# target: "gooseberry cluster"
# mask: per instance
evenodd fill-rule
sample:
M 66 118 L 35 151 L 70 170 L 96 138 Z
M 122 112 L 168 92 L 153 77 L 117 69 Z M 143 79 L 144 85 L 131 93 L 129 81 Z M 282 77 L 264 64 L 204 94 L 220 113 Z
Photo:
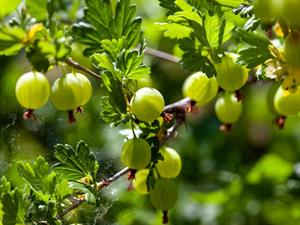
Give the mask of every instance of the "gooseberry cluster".
M 144 195 L 149 194 L 151 203 L 157 208 L 163 210 L 164 216 L 164 223 L 168 222 L 167 211 L 175 205 L 177 198 L 177 189 L 172 179 L 178 176 L 181 170 L 181 157 L 174 149 L 164 146 L 160 148 L 149 143 L 147 140 L 140 137 L 136 137 L 134 133 L 134 138 L 127 140 L 122 147 L 121 158 L 122 163 L 133 171 L 135 174 L 132 182 L 134 187 L 139 193 Z M 164 107 L 164 101 L 163 97 L 157 89 L 145 87 L 137 91 L 130 101 L 131 111 L 134 117 L 141 121 L 148 122 L 152 122 L 158 118 L 162 114 Z M 149 181 L 150 173 L 153 174 L 155 181 L 151 186 Z M 157 154 L 156 149 L 159 148 L 158 154 L 162 156 L 160 160 L 153 160 Z
M 55 108 L 62 111 L 67 111 L 69 116 L 69 123 L 75 122 L 75 118 L 73 114 L 74 110 L 82 112 L 82 108 L 81 107 L 87 103 L 91 97 L 92 93 L 92 87 L 90 81 L 83 75 L 79 73 L 69 73 L 64 75 L 56 80 L 53 84 L 51 88 L 49 82 L 45 76 L 41 73 L 33 71 L 23 74 L 18 80 L 16 86 L 16 96 L 19 103 L 28 110 L 24 114 L 24 119 L 27 119 L 31 117 L 35 118 L 33 111 L 45 105 L 50 97 L 52 103 Z
M 222 58 L 220 63 L 215 63 L 214 65 L 217 73 L 216 77 L 208 77 L 204 72 L 198 72 L 188 77 L 185 81 L 183 85 L 183 96 L 188 97 L 197 102 L 197 105 L 202 106 L 207 104 L 217 96 L 219 90 L 222 90 L 215 104 L 215 110 L 217 117 L 223 124 L 221 128 L 225 128 L 226 131 L 230 130 L 231 124 L 235 123 L 240 118 L 242 111 L 242 106 L 241 99 L 239 95 L 239 89 L 244 86 L 247 81 L 248 77 L 248 71 L 245 67 L 241 66 L 236 63 L 237 55 L 232 53 L 225 53 Z
M 274 108 L 280 115 L 277 120 L 279 127 L 283 127 L 283 123 L 286 116 L 294 115 L 300 112 L 300 95 L 299 86 L 300 82 L 299 78 L 300 74 L 300 35 L 299 31 L 300 23 L 300 1 L 290 0 L 255 0 L 253 4 L 254 8 L 254 12 L 256 16 L 266 23 L 274 23 L 279 20 L 281 26 L 284 25 L 284 35 L 282 57 L 278 57 L 280 66 L 283 71 L 283 82 L 277 90 L 274 96 Z M 281 51 L 280 46 L 279 49 Z

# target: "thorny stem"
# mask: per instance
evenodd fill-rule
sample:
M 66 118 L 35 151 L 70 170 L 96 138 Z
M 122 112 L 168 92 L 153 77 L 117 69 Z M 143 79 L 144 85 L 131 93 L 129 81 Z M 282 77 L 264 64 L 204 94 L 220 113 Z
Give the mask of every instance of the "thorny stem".
M 165 105 L 164 112 L 165 113 L 170 113 L 175 114 L 175 122 L 172 128 L 171 129 L 164 137 L 160 142 L 160 145 L 163 145 L 169 138 L 173 137 L 174 134 L 179 126 L 183 124 L 184 122 L 186 112 L 191 112 L 193 107 L 194 105 L 195 107 L 196 102 L 188 98 L 186 98 L 181 100 L 166 106 Z M 119 179 L 121 177 L 128 173 L 130 170 L 130 168 L 126 167 L 121 170 L 111 177 L 107 179 L 104 179 L 97 183 L 97 190 L 99 191 L 108 186 Z M 62 211 L 57 217 L 58 219 L 62 219 L 65 215 L 74 209 L 79 207 L 82 203 L 86 201 L 86 197 L 83 197 L 79 199 L 73 198 L 72 199 L 73 204 L 71 205 L 67 208 Z
M 102 79 L 101 76 L 89 69 L 81 65 L 77 62 L 71 59 L 72 58 L 67 58 L 65 62 L 69 65 L 76 69 L 80 70 L 92 76 L 97 79 Z

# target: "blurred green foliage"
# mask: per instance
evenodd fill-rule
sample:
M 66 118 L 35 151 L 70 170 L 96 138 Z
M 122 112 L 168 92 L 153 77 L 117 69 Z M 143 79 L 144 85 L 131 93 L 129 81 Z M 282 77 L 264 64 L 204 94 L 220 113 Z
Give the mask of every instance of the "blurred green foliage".
M 246 86 L 242 91 L 245 96 L 243 117 L 233 128 L 231 134 L 224 134 L 218 130 L 219 123 L 213 113 L 213 103 L 188 116 L 186 125 L 179 129 L 177 138 L 169 141 L 168 145 L 178 150 L 183 160 L 183 168 L 181 174 L 176 180 L 180 192 L 177 206 L 171 211 L 170 224 L 175 225 L 213 225 L 295 225 L 300 223 L 300 138 L 300 121 L 298 116 L 288 118 L 284 130 L 280 130 L 272 123 L 276 115 L 272 109 L 272 94 L 275 88 L 272 83 L 261 82 Z M 92 79 L 94 94 L 91 101 L 86 105 L 84 114 L 79 116 L 76 124 L 67 124 L 66 114 L 55 110 L 50 103 L 36 112 L 37 121 L 23 121 L 22 116 L 22 109 L 16 101 L 14 91 L 16 81 L 20 75 L 31 69 L 23 52 L 16 57 L 0 57 L 1 78 L 0 83 L 0 121 L 1 125 L 0 140 L 0 174 L 6 176 L 14 186 L 20 187 L 13 194 L 18 195 L 22 188 L 17 170 L 20 170 L 39 155 L 43 155 L 51 165 L 54 161 L 54 145 L 58 143 L 74 145 L 82 139 L 90 146 L 99 162 L 99 167 L 105 177 L 109 177 L 121 168 L 120 155 L 123 137 L 117 128 L 109 128 L 99 116 L 101 91 L 99 89 L 100 82 Z M 92 207 L 85 203 L 79 208 L 66 215 L 65 224 L 107 224 L 130 225 L 156 225 L 161 223 L 161 213 L 153 208 L 147 198 L 130 189 L 130 182 L 123 178 L 101 192 L 100 207 Z M 147 56 L 146 62 L 151 68 L 151 78 L 154 84 L 163 94 L 167 103 L 181 99 L 181 85 L 187 74 L 180 66 Z M 142 26 L 148 45 L 171 53 L 175 47 L 175 42 L 162 36 L 153 22 L 164 21 L 165 11 L 159 7 L 158 1 L 150 0 L 136 0 L 138 14 L 144 18 Z M 56 69 L 48 73 L 47 77 L 52 81 L 62 73 Z M 36 2 L 32 1 L 31 10 L 43 17 L 45 12 L 36 11 Z M 17 160 L 23 160 L 24 164 L 15 165 Z M 13 201 L 12 197 L 7 196 L 7 201 Z M 6 13 L 0 10 L 0 18 Z M 69 190 L 61 190 L 63 196 Z M 24 213 L 17 210 L 13 213 Z

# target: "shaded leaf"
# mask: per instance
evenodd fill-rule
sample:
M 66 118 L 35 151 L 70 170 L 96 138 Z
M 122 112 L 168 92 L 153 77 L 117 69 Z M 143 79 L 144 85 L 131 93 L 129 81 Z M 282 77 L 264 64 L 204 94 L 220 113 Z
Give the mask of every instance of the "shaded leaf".
M 54 171 L 63 177 L 69 180 L 76 180 L 81 179 L 87 176 L 92 178 L 93 181 L 95 181 L 99 165 L 93 153 L 91 153 L 87 144 L 83 141 L 79 141 L 76 148 L 66 144 L 58 144 L 54 146 L 55 152 L 55 156 L 60 162 L 54 166 Z
M 35 161 L 31 166 L 31 164 L 20 161 L 17 162 L 17 169 L 20 175 L 28 184 L 32 190 L 38 198 L 39 199 L 45 202 L 48 202 L 51 196 L 54 192 L 56 184 L 56 174 L 50 170 L 49 164 L 46 162 L 44 158 L 40 156 Z
M 25 32 L 21 28 L 15 27 L 11 27 L 3 26 L 5 27 L 0 27 L 0 55 L 5 55 L 9 56 L 10 55 L 14 55 L 18 53 L 23 47 L 23 45 L 22 41 L 25 36 Z

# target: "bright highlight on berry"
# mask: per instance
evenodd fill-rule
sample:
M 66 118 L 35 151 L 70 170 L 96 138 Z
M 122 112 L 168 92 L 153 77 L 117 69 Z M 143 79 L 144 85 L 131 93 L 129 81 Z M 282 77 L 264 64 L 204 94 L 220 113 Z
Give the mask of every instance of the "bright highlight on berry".
M 222 123 L 227 124 L 232 124 L 236 122 L 240 117 L 242 112 L 242 105 L 241 101 L 238 101 L 234 94 L 231 94 L 226 92 L 224 95 L 217 99 L 215 106 L 215 111 L 218 118 Z
M 196 73 L 191 75 L 192 76 L 187 77 L 183 85 L 183 95 L 192 99 L 196 101 L 198 105 L 204 105 L 208 103 L 210 101 L 217 95 L 218 91 L 218 82 L 217 82 L 215 77 L 208 78 L 205 73 L 199 72 Z
M 132 112 L 139 120 L 143 121 L 150 122 L 158 118 L 161 114 L 163 110 L 165 104 L 164 99 L 160 92 L 153 88 L 145 87 L 140 89 L 139 89 L 132 98 L 130 102 Z
M 182 164 L 180 155 L 173 149 L 168 147 L 162 147 L 159 152 L 161 153 L 164 158 L 163 160 L 159 160 L 157 164 L 156 163 L 156 167 L 160 176 L 164 178 L 174 178 L 178 176 L 181 170 Z
M 217 74 L 216 78 L 218 83 L 224 90 L 228 91 L 232 91 L 239 90 L 246 82 L 248 78 L 248 69 L 242 66 L 236 64 L 237 55 L 232 53 L 226 53 L 222 59 L 221 58 L 221 63 L 217 63 L 215 64 L 215 68 L 217 72 Z
M 88 79 L 84 75 L 77 73 L 69 73 L 57 79 L 53 84 L 51 90 L 51 100 L 55 108 L 62 111 L 68 111 L 69 115 L 69 123 L 75 122 L 75 118 L 73 114 L 74 110 L 82 106 L 88 102 L 92 94 L 92 88 L 90 83 Z
M 121 154 L 121 160 L 125 166 L 126 166 L 132 169 L 142 169 L 146 167 L 150 162 L 151 158 L 151 149 L 148 143 L 144 140 L 140 138 L 135 138 L 128 140 L 123 146 Z

